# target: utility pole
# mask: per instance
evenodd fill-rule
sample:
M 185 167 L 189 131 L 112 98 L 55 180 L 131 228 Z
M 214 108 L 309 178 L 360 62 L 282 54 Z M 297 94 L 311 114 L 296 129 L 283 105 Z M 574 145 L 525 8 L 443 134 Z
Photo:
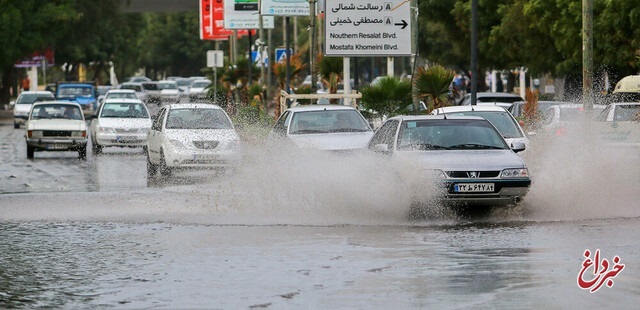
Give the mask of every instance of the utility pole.
M 587 111 L 591 111 L 593 107 L 593 0 L 582 0 L 582 28 L 583 62 L 583 101 L 584 107 Z
M 414 114 L 418 114 L 419 111 L 420 101 L 417 95 L 417 89 L 414 82 L 413 84 L 416 71 L 416 67 L 418 63 L 418 47 L 417 49 L 418 41 L 418 13 L 417 0 L 411 0 L 410 3 L 413 18 L 411 26 L 412 49 L 411 64 L 411 75 L 412 95 L 413 93 L 412 100 L 414 110 Z

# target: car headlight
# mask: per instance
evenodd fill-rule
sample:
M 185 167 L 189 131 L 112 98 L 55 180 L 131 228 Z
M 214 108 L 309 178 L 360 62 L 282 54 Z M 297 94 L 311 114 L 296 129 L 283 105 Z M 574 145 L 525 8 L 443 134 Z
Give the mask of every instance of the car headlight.
M 529 176 L 527 168 L 519 168 L 517 169 L 504 169 L 501 174 L 501 178 L 525 178 Z
M 172 147 L 176 149 L 185 148 L 184 144 L 178 140 L 172 139 L 168 141 Z
M 116 133 L 114 128 L 108 127 L 100 127 L 99 130 L 100 133 L 107 134 L 114 134 Z

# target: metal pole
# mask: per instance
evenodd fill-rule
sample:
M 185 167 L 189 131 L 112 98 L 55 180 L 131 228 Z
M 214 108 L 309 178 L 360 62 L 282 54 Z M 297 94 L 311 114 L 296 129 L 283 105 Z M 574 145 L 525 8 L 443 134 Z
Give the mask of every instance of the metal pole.
M 290 83 L 290 60 L 291 54 L 290 47 L 291 43 L 290 22 L 290 17 L 286 15 L 285 20 L 286 42 L 285 54 L 286 56 L 286 86 L 285 86 L 287 94 L 291 94 Z M 287 99 L 287 107 L 289 107 L 291 103 L 289 99 Z
M 593 105 L 593 0 L 583 0 L 582 3 L 583 12 L 582 17 L 583 65 L 583 100 L 584 108 L 591 112 Z
M 252 51 L 252 29 L 249 29 L 248 32 L 248 50 L 249 54 L 248 69 L 248 80 L 247 84 L 249 87 L 252 83 L 252 74 L 253 62 L 251 57 Z
M 478 0 L 472 0 L 472 24 L 471 55 L 471 105 L 476 105 L 477 99 L 477 92 L 478 70 L 478 53 L 477 49 L 478 41 L 477 24 L 477 20 Z
M 310 64 L 311 88 L 311 92 L 312 94 L 316 93 L 316 78 L 315 69 L 316 47 L 316 40 L 317 40 L 315 27 L 316 23 L 316 0 L 309 0 L 310 10 L 310 18 L 309 29 L 311 37 L 310 52 Z

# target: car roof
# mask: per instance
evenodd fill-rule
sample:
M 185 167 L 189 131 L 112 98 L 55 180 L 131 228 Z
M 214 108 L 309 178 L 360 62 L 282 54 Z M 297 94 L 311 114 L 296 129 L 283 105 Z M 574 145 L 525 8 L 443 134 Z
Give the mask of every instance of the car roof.
M 143 103 L 141 100 L 132 98 L 108 98 L 103 102 L 106 103 Z
M 548 107 L 550 108 L 548 109 L 567 109 L 582 108 L 584 107 L 583 104 L 579 104 L 574 103 L 570 104 L 560 104 Z M 593 107 L 596 108 L 606 108 L 606 105 L 604 105 L 594 104 Z
M 640 92 L 640 75 L 631 75 L 623 78 L 617 83 L 613 92 L 613 93 L 626 92 L 631 92 L 636 93 Z
M 112 93 L 135 93 L 135 91 L 131 89 L 111 89 L 107 91 L 107 94 Z
M 505 108 L 498 105 L 465 105 L 461 106 L 452 106 L 442 107 L 435 110 L 437 114 L 461 112 L 474 111 L 489 111 L 502 112 L 507 111 Z
M 55 100 L 56 101 L 37 101 L 33 103 L 33 107 L 35 107 L 41 105 L 56 104 L 65 105 L 69 105 L 76 106 L 80 108 L 80 106 L 78 103 L 70 101 L 62 101 L 64 100 L 59 101 Z
M 612 106 L 629 105 L 640 105 L 640 102 L 614 102 L 609 104 Z
M 515 98 L 520 98 L 520 96 L 512 93 L 496 92 L 476 92 L 477 98 L 486 97 L 496 97 Z M 472 93 L 468 93 L 464 96 L 470 97 Z
M 49 94 L 53 95 L 53 93 L 49 91 L 42 91 L 39 90 L 35 91 L 23 91 L 19 94 Z
M 288 108 L 287 111 L 295 112 L 308 111 L 322 111 L 329 110 L 327 111 L 342 110 L 358 110 L 350 106 L 338 105 L 319 105 L 315 104 L 317 105 L 309 105 L 297 106 L 292 108 Z
M 223 109 L 219 106 L 214 104 L 206 103 L 172 103 L 174 104 L 169 104 L 164 106 L 168 109 L 194 109 L 198 108 L 211 109 L 218 109 L 222 110 Z
M 399 115 L 401 116 L 396 116 L 388 119 L 395 119 L 403 121 L 429 120 L 481 120 L 486 121 L 486 119 L 478 116 L 454 116 L 434 115 Z

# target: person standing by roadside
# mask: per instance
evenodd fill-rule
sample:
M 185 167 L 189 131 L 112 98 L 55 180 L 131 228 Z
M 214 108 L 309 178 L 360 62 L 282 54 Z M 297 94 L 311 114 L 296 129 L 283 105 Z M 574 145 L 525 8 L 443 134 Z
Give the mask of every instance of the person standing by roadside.
M 28 76 L 25 76 L 21 83 L 22 90 L 25 91 L 29 91 L 30 87 L 30 78 L 29 80 Z

